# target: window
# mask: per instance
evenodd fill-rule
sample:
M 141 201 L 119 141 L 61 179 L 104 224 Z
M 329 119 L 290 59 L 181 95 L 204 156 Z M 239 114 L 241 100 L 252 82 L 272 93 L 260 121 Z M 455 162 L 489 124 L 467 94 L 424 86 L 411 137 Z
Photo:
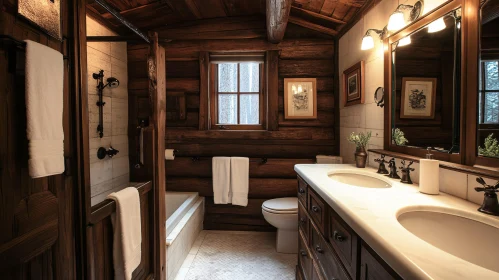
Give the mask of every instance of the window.
M 218 55 L 216 56 L 210 56 L 211 68 L 210 102 L 211 104 L 211 128 L 216 129 L 257 130 L 265 129 L 264 96 L 263 55 L 251 56 L 230 56 Z
M 499 61 L 495 60 L 496 61 L 482 61 L 481 64 L 480 87 L 479 106 L 479 124 L 499 124 L 499 64 L 498 66 Z

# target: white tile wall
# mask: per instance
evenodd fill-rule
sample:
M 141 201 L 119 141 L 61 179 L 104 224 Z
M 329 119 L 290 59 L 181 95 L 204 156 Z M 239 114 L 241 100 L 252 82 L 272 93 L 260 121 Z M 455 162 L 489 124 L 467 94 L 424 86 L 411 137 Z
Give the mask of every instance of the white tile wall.
M 91 199 L 91 204 L 95 205 L 105 199 L 108 194 L 128 186 L 129 178 L 128 135 L 128 87 L 127 64 L 127 45 L 123 42 L 88 42 L 87 47 L 88 77 L 89 127 L 90 155 Z M 120 81 L 119 87 L 114 89 L 105 88 L 103 92 L 105 104 L 103 110 L 104 137 L 100 139 L 97 130 L 99 119 L 99 108 L 96 104 L 98 98 L 95 79 L 91 76 L 100 70 L 104 70 L 104 80 L 112 76 Z M 115 36 L 118 35 L 98 23 L 91 18 L 87 16 L 87 36 Z M 99 147 L 109 148 L 111 146 L 120 151 L 115 157 L 99 160 L 96 155 Z
M 352 163 L 354 159 L 355 146 L 346 141 L 346 137 L 352 132 L 361 132 L 372 131 L 373 135 L 369 148 L 383 148 L 383 125 L 384 121 L 383 108 L 377 106 L 374 102 L 374 93 L 377 87 L 384 87 L 383 62 L 383 45 L 379 40 L 375 40 L 375 46 L 372 50 L 364 51 L 360 49 L 362 38 L 368 28 L 381 29 L 388 23 L 389 17 L 398 4 L 413 4 L 417 0 L 383 0 L 374 7 L 356 24 L 344 35 L 339 39 L 339 73 L 342 74 L 344 70 L 362 60 L 365 62 L 365 103 L 348 107 L 344 107 L 343 89 L 343 82 L 340 78 L 340 154 L 343 158 L 345 163 Z M 446 0 L 425 0 L 425 13 L 442 4 Z

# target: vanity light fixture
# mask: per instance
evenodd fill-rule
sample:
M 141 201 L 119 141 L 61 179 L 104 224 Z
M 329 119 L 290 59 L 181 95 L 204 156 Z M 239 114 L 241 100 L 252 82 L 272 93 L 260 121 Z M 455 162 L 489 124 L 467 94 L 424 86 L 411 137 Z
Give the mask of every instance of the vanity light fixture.
M 400 29 L 404 27 L 405 25 L 405 21 L 403 12 L 397 9 L 390 17 L 389 20 L 388 25 L 387 27 L 389 31 L 395 31 Z
M 399 41 L 397 46 L 399 47 L 404 46 L 411 44 L 411 38 L 409 34 L 408 36 L 407 36 L 403 38 Z
M 373 32 L 379 35 L 379 37 L 381 40 L 386 32 L 386 26 L 385 29 L 381 30 L 375 29 L 368 29 L 365 34 L 362 40 L 361 50 L 368 50 L 374 48 L 374 39 L 372 35 L 371 36 L 371 32 Z
M 387 29 L 390 31 L 395 31 L 399 30 L 405 26 L 406 24 L 404 13 L 404 11 L 411 11 L 409 16 L 408 21 L 411 22 L 417 19 L 422 14 L 423 8 L 423 0 L 417 2 L 413 5 L 408 5 L 402 4 L 398 5 L 396 9 L 392 14 L 389 19 Z
M 434 33 L 442 30 L 446 28 L 446 25 L 443 19 L 443 17 L 440 18 L 434 21 L 428 25 L 428 32 L 430 33 Z

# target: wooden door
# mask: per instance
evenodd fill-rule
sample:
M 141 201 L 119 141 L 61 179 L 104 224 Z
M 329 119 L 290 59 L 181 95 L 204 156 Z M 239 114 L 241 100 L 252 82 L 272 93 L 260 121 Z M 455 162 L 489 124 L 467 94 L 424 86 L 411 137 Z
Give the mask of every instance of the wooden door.
M 4 0 L 0 17 L 0 82 L 0 255 L 0 274 L 2 279 L 77 279 L 76 266 L 75 233 L 77 226 L 75 222 L 76 196 L 78 183 L 68 170 L 76 170 L 76 143 L 74 131 L 74 94 L 76 88 L 71 81 L 75 73 L 70 63 L 74 53 L 69 51 L 69 47 L 73 44 L 68 39 L 58 40 L 50 37 L 36 26 L 29 23 L 16 14 L 17 8 L 17 0 Z M 25 76 L 25 52 L 22 42 L 26 39 L 33 40 L 61 52 L 64 56 L 64 77 L 52 77 L 64 80 L 64 89 L 63 100 L 64 154 L 68 173 L 36 179 L 30 178 L 28 174 L 28 143 L 26 137 L 26 118 L 24 80 Z M 62 38 L 72 38 L 73 31 L 69 26 L 72 1 L 61 1 Z

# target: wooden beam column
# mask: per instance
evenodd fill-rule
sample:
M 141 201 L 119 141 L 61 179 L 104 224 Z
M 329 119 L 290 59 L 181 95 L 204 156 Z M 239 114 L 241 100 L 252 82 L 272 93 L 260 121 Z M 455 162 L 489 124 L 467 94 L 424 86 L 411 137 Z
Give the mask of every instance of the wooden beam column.
M 279 60 L 279 51 L 275 50 L 271 50 L 266 52 L 267 86 L 268 114 L 267 121 L 268 131 L 277 131 L 279 124 L 279 114 L 278 110 L 279 104 L 279 99 L 278 95 L 279 87 L 279 74 L 278 70 Z
M 165 227 L 166 223 L 165 204 L 165 193 L 166 189 L 165 176 L 165 160 L 164 156 L 165 146 L 166 114 L 166 60 L 164 47 L 159 45 L 158 36 L 157 32 L 149 32 L 149 37 L 151 44 L 148 62 L 149 93 L 152 98 L 152 113 L 151 120 L 154 128 L 153 145 L 153 159 L 154 165 L 153 176 L 154 215 L 153 222 L 154 238 L 153 243 L 154 249 L 154 263 L 153 263 L 155 279 L 166 279 L 167 269 L 165 265 L 166 257 L 166 232 Z
M 288 21 L 291 8 L 292 0 L 266 0 L 266 13 L 267 33 L 268 41 L 272 43 L 280 43 L 284 36 Z
M 201 51 L 199 55 L 200 77 L 200 87 L 199 92 L 200 90 L 199 113 L 199 130 L 208 130 L 209 109 L 208 111 L 209 79 L 209 53 L 206 51 Z

